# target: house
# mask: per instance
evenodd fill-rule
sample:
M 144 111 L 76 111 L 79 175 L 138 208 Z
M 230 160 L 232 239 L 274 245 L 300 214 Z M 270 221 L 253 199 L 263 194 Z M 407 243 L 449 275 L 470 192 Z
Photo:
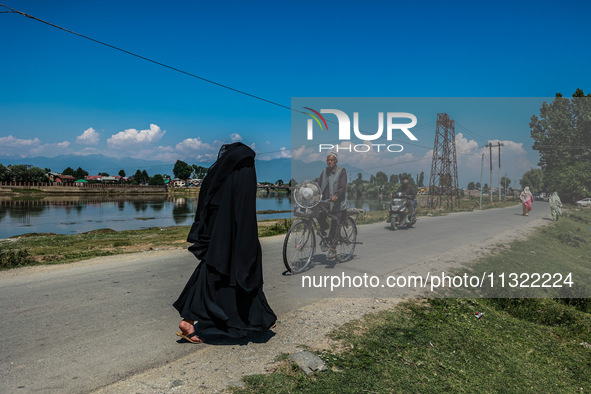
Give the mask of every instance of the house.
M 103 177 L 102 175 L 88 175 L 84 177 L 86 178 L 85 179 L 89 181 L 102 181 Z
M 51 182 L 55 182 L 59 184 L 67 183 L 71 183 L 75 182 L 76 179 L 72 176 L 68 175 L 64 175 L 57 173 L 51 172 L 47 174 L 48 177 Z

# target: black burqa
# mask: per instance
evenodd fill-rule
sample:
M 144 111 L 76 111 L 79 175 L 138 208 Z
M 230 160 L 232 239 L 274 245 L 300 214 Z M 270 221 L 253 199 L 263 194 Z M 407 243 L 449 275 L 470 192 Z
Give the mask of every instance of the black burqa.
M 201 187 L 195 221 L 186 240 L 193 243 L 188 249 L 201 261 L 173 306 L 178 310 L 182 318 L 197 321 L 198 334 L 224 334 L 232 336 L 245 336 L 250 331 L 264 331 L 275 323 L 276 316 L 268 304 L 263 292 L 262 253 L 258 237 L 256 211 L 256 191 L 257 183 L 254 163 L 255 151 L 241 143 L 222 145 L 217 161 L 210 168 Z

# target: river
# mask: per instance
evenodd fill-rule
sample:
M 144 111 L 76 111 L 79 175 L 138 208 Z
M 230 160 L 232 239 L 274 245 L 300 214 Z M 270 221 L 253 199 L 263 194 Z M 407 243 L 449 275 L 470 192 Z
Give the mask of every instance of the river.
M 49 196 L 33 198 L 14 198 L 7 197 L 0 199 L 0 239 L 30 233 L 76 234 L 100 229 L 109 228 L 117 231 L 159 227 L 192 225 L 197 204 L 197 198 L 162 196 L 144 197 L 111 197 L 89 196 L 81 197 Z M 259 220 L 283 218 L 289 218 L 291 210 L 291 199 L 284 191 L 257 194 L 257 216 Z M 352 201 L 349 206 L 369 210 L 381 209 L 380 203 L 357 202 Z M 288 211 L 279 213 L 262 213 L 266 211 Z

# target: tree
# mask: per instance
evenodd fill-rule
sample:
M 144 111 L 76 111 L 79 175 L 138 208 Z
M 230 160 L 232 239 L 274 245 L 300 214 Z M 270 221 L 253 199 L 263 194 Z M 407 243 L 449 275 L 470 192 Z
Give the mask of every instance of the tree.
M 501 187 L 505 188 L 509 188 L 511 183 L 511 179 L 507 177 L 503 176 L 501 178 Z
M 204 179 L 207 174 L 208 170 L 208 168 L 206 167 L 204 167 L 193 164 L 192 166 L 194 170 L 193 176 L 197 179 Z
M 121 177 L 125 177 L 126 175 L 125 171 L 122 169 L 118 172 L 118 175 Z
M 141 184 L 142 182 L 142 173 L 138 168 L 133 176 L 133 183 L 136 184 Z
M 28 180 L 28 171 L 27 166 L 23 165 L 10 165 L 8 166 L 9 170 L 9 176 L 11 180 L 18 182 L 24 182 Z
M 417 185 L 417 186 L 422 187 L 424 187 L 424 171 L 421 171 L 421 172 L 418 178 Z
M 539 116 L 533 115 L 530 124 L 530 134 L 534 141 L 533 149 L 538 151 L 540 155 L 539 165 L 542 170 L 544 191 L 555 191 L 568 199 L 580 197 L 591 192 L 591 183 L 588 175 L 591 171 L 591 94 L 585 95 L 581 89 L 577 89 L 571 99 L 562 97 L 561 93 L 557 93 L 555 99 L 550 103 L 543 102 Z
M 524 173 L 520 181 L 521 188 L 529 187 L 533 193 L 534 192 L 538 193 L 545 189 L 544 186 L 544 171 L 541 169 L 535 169 L 533 168 Z
M 0 163 L 0 181 L 10 181 L 10 172 L 9 168 L 6 167 Z
M 472 181 L 468 183 L 467 188 L 469 190 L 475 190 L 476 188 L 475 183 Z
M 83 179 L 88 175 L 89 175 L 87 171 L 84 170 L 80 167 L 79 166 L 75 172 L 74 172 L 73 176 L 77 179 Z
M 388 177 L 387 176 L 384 172 L 380 171 L 378 171 L 375 176 L 375 180 L 378 185 L 381 186 L 385 185 L 388 181 Z
M 141 174 L 141 183 L 143 184 L 147 184 L 149 182 L 150 178 L 146 170 L 143 170 Z
M 475 188 L 476 190 L 480 190 L 481 186 L 481 183 L 480 182 L 476 182 L 475 184 Z
M 399 181 L 399 179 L 398 175 L 392 174 L 389 179 L 389 183 L 392 185 L 396 185 Z
M 99 172 L 98 175 L 105 176 L 107 177 L 110 176 L 108 173 L 104 172 Z
M 179 160 L 177 160 L 174 166 L 173 171 L 175 178 L 182 179 L 189 179 L 193 171 L 193 167 L 192 167 L 183 161 Z
M 278 179 L 280 180 L 277 180 L 275 184 L 279 186 L 283 186 L 284 182 L 282 179 Z
M 62 175 L 68 175 L 73 176 L 75 175 L 75 171 L 70 167 L 68 167 L 62 171 Z
M 162 175 L 161 174 L 157 174 L 155 175 L 149 179 L 148 184 L 151 185 L 164 185 L 164 179 Z
M 28 182 L 47 182 L 46 172 L 40 168 L 26 165 L 9 165 L 7 168 L 0 164 L 0 180 L 5 181 Z
M 29 172 L 28 177 L 31 182 L 47 182 L 48 180 L 46 173 L 44 170 L 38 167 L 33 167 L 29 169 Z

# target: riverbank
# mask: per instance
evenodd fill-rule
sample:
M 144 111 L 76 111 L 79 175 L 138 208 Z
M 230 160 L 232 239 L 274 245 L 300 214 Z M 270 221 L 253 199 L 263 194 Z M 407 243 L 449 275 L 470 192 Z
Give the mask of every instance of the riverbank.
M 7 196 L 23 196 L 32 195 L 39 197 L 45 195 L 135 195 L 167 194 L 168 190 L 167 186 L 137 185 L 132 185 L 112 184 L 114 185 L 84 183 L 80 184 L 52 185 L 37 183 L 21 183 L 13 185 L 7 184 L 0 185 L 0 195 Z
M 185 240 L 191 226 L 174 226 L 172 227 L 155 227 L 146 229 L 117 231 L 110 229 L 101 229 L 80 234 L 66 235 L 47 233 L 32 233 L 0 241 L 0 270 L 36 265 L 68 263 L 96 257 L 155 250 L 161 250 L 185 248 L 189 245 Z M 272 219 L 258 222 L 259 237 L 263 237 L 286 233 L 292 223 L 289 219 Z

